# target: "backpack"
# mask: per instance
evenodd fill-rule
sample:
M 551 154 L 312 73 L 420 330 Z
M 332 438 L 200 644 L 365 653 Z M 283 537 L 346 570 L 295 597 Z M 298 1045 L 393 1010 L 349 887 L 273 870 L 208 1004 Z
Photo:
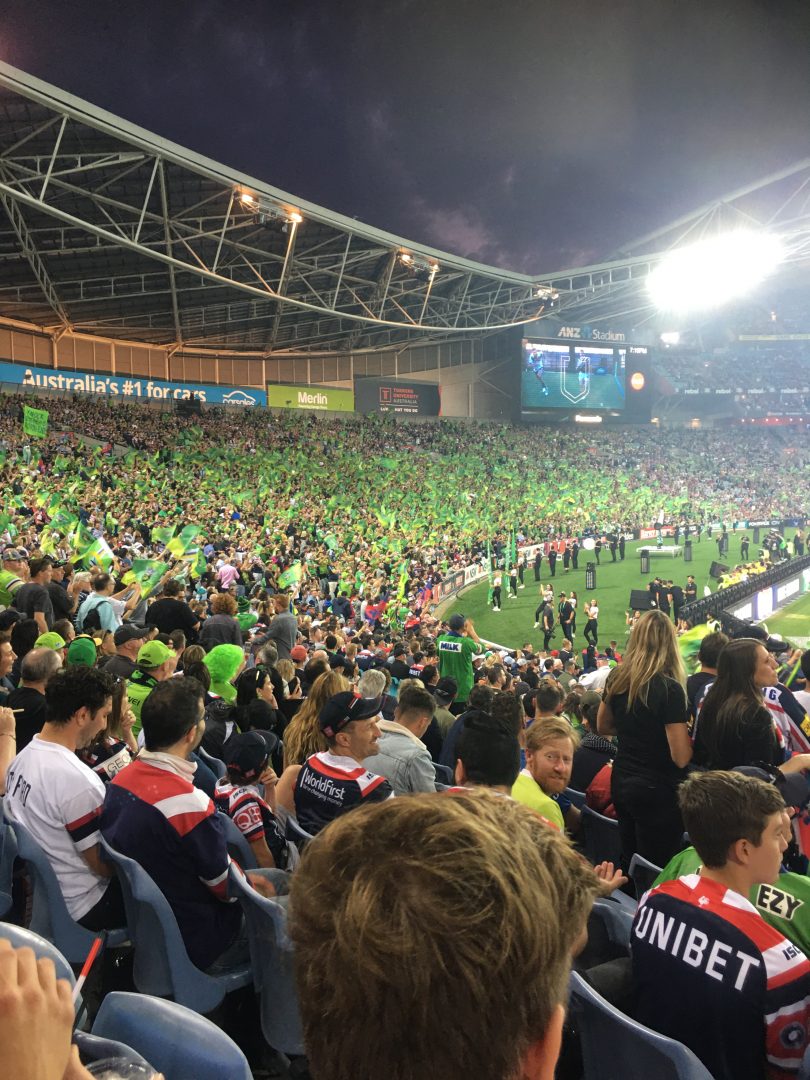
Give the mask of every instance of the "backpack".
M 102 626 L 99 611 L 102 604 L 109 604 L 108 600 L 102 600 L 85 613 L 80 630 L 82 633 L 99 632 L 102 630 Z

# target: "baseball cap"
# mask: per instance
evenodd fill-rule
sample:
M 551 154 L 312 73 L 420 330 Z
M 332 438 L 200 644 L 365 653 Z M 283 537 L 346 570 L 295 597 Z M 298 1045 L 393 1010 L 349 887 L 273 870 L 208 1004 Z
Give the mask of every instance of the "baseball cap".
M 97 648 L 93 638 L 86 636 L 78 636 L 71 643 L 68 649 L 66 660 L 67 666 L 81 666 L 94 667 L 97 660 Z
M 448 621 L 448 625 L 451 631 L 458 632 L 462 630 L 465 624 L 466 620 L 462 614 L 458 613 L 451 615 Z
M 320 711 L 318 720 L 320 728 L 324 735 L 333 737 L 348 724 L 355 721 L 369 719 L 378 715 L 380 711 L 381 703 L 381 698 L 369 699 L 347 690 L 334 696 L 327 701 Z
M 438 700 L 446 702 L 452 701 L 455 697 L 458 691 L 458 685 L 456 680 L 451 677 L 443 677 L 437 683 L 434 688 L 434 697 Z
M 267 762 L 269 757 L 269 748 L 261 734 L 255 730 L 232 735 L 225 745 L 224 750 L 225 763 L 228 770 L 249 782 L 258 778 Z
M 66 646 L 66 641 L 56 632 L 51 631 L 39 635 L 34 644 L 35 648 L 45 647 L 54 650 L 60 650 Z
M 583 710 L 594 706 L 598 707 L 603 700 L 601 695 L 597 692 L 593 690 L 587 690 L 580 696 L 580 705 Z
M 114 645 L 118 647 L 132 640 L 141 639 L 145 637 L 149 632 L 149 628 L 138 626 L 132 623 L 126 623 L 116 629 L 114 633 Z
M 299 663 L 305 661 L 306 661 L 308 655 L 306 647 L 300 644 L 293 646 L 290 652 L 290 656 L 293 662 Z
M 166 645 L 157 640 L 153 640 L 146 643 L 139 649 L 136 662 L 138 667 L 145 671 L 159 667 L 174 654 Z
M 2 561 L 19 561 L 26 560 L 28 556 L 26 552 L 19 548 L 15 548 L 7 548 L 2 552 Z

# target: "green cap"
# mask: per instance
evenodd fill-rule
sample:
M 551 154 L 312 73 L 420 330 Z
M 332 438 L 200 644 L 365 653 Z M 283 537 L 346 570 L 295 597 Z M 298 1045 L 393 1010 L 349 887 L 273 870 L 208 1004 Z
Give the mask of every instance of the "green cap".
M 152 640 L 143 645 L 139 650 L 137 656 L 137 666 L 143 670 L 150 670 L 161 666 L 165 661 L 174 656 L 173 651 L 167 647 L 164 643 L 157 640 Z
M 34 648 L 48 648 L 56 651 L 62 649 L 66 646 L 66 641 L 57 633 L 51 631 L 39 635 L 34 644 Z
M 72 641 L 68 649 L 66 662 L 68 666 L 81 666 L 94 667 L 97 660 L 97 648 L 93 639 L 87 636 L 79 636 Z

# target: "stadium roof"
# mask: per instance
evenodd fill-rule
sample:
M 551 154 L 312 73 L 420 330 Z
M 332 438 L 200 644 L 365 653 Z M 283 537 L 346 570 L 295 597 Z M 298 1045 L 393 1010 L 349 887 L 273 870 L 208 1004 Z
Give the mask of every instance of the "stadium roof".
M 314 205 L 166 140 L 7 65 L 0 64 L 0 316 L 55 331 L 69 330 L 190 350 L 271 354 L 385 349 L 472 336 L 564 313 L 568 320 L 603 321 L 625 315 L 649 316 L 651 310 L 641 294 L 644 278 L 667 246 L 718 221 L 719 207 L 751 217 L 737 204 L 773 181 L 790 183 L 791 193 L 780 214 L 790 219 L 796 258 L 806 259 L 810 229 L 806 228 L 810 162 L 804 162 L 767 181 L 726 198 L 631 246 L 610 263 L 535 276 L 507 272 L 418 244 Z

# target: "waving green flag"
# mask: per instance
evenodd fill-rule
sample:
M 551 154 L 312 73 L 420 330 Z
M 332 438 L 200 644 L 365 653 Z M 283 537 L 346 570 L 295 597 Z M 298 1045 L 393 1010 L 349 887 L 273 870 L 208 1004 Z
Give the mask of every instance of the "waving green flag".
M 291 585 L 300 581 L 303 575 L 303 570 L 301 562 L 296 562 L 282 573 L 278 579 L 278 585 L 280 589 L 285 589 L 290 587 Z
M 24 410 L 23 429 L 24 433 L 36 438 L 43 438 L 47 436 L 49 415 L 49 411 L 42 409 L 38 409 L 25 405 Z
M 201 530 L 199 526 L 193 525 L 189 525 L 182 530 L 178 535 L 170 540 L 166 545 L 166 550 L 175 558 L 180 559 L 186 554 L 193 544 Z
M 144 599 L 154 590 L 167 570 L 167 564 L 161 560 L 147 559 L 135 559 L 132 565 L 132 569 L 125 574 L 122 580 L 126 584 L 138 583 L 141 587 L 141 595 Z

